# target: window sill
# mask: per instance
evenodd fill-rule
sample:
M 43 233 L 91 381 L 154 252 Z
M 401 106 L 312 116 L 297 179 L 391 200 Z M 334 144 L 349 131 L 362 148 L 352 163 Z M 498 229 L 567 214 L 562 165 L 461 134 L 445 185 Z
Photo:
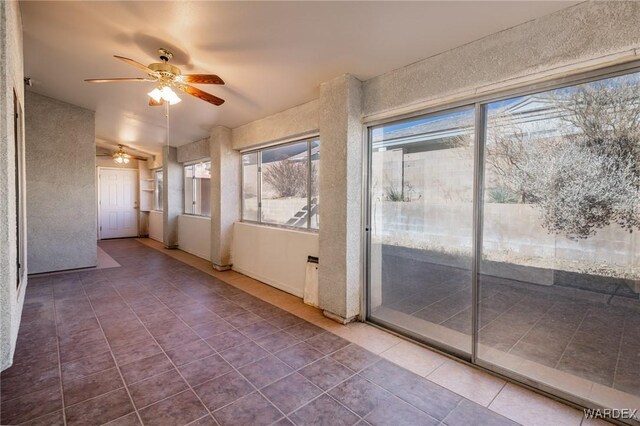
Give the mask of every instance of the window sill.
M 184 213 L 180 215 L 187 218 L 191 218 L 201 220 L 206 220 L 210 221 L 211 219 L 211 217 L 209 216 L 199 215 Z
M 319 229 L 314 229 L 294 227 L 290 226 L 274 224 L 244 220 L 237 222 L 238 223 L 259 227 L 263 227 L 267 228 L 298 232 L 309 234 L 319 234 Z

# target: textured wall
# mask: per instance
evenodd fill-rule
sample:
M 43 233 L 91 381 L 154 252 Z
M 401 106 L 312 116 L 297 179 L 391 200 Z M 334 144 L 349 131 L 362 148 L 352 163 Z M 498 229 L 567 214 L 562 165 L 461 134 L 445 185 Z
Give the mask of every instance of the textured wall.
M 319 241 L 319 303 L 321 308 L 343 319 L 350 319 L 360 313 L 361 264 L 362 160 L 363 156 L 361 115 L 362 83 L 353 76 L 344 75 L 321 85 L 320 96 L 321 159 L 319 188 L 321 204 L 321 221 Z
M 318 256 L 318 237 L 317 233 L 244 223 L 236 223 L 234 227 L 233 250 L 232 254 L 234 270 L 266 283 L 279 289 L 299 297 L 303 297 L 306 275 L 307 256 Z
M 454 96 L 469 97 L 485 86 L 512 81 L 530 76 L 539 77 L 540 73 L 563 69 L 579 68 L 581 63 L 585 66 L 592 66 L 598 57 L 602 63 L 614 60 L 616 56 L 636 55 L 635 50 L 640 44 L 640 2 L 585 2 L 577 5 L 506 30 L 465 45 L 371 79 L 364 82 L 363 115 L 368 116 L 413 105 L 419 108 L 430 101 L 441 104 L 445 98 Z
M 27 196 L 28 237 L 28 251 L 29 273 L 37 273 L 95 266 L 97 253 L 96 234 L 95 123 L 95 112 L 27 91 L 25 109 Z
M 286 139 L 302 138 L 311 133 L 316 132 L 319 128 L 318 101 L 315 100 L 247 124 L 239 127 L 232 130 L 233 144 L 233 149 L 241 150 L 267 143 L 275 142 Z
M 183 213 L 184 207 L 184 195 L 183 191 L 184 185 L 184 171 L 183 167 L 177 160 L 177 148 L 173 147 L 163 146 L 163 240 L 166 248 L 178 248 L 178 217 Z
M 17 1 L 2 1 L 0 5 L 0 370 L 4 370 L 11 365 L 21 316 L 26 284 L 26 269 L 19 290 L 16 286 L 17 280 L 16 221 L 15 166 L 14 119 L 13 114 L 14 88 L 20 104 L 24 107 L 22 28 L 19 7 Z M 24 189 L 24 176 L 21 176 L 21 184 Z M 23 121 L 19 131 L 24 129 Z M 23 224 L 27 217 L 23 216 Z
M 214 268 L 222 270 L 231 268 L 231 248 L 233 236 L 233 227 L 235 222 L 240 220 L 240 154 L 232 148 L 232 134 L 230 129 L 220 126 L 212 128 L 210 137 L 211 177 L 211 198 L 212 202 L 211 227 L 211 258 Z
M 177 162 L 182 163 L 199 160 L 210 157 L 209 148 L 209 137 L 184 145 L 177 147 Z

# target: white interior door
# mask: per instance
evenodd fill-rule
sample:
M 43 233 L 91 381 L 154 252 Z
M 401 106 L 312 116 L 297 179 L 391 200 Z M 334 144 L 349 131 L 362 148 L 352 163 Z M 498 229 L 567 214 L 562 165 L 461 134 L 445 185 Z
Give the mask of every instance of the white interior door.
M 105 169 L 103 168 L 99 170 L 100 193 L 100 203 L 99 207 L 100 213 L 100 239 L 131 237 L 138 236 L 137 170 L 127 169 Z

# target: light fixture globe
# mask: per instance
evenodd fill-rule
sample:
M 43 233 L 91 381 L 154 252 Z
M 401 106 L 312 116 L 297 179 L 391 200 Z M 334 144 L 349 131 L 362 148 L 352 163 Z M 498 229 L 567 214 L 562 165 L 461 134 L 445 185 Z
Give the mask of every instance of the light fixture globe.
M 124 150 L 123 145 L 118 144 L 118 150 L 113 153 L 113 160 L 118 164 L 128 164 L 130 160 L 130 155 L 127 154 Z

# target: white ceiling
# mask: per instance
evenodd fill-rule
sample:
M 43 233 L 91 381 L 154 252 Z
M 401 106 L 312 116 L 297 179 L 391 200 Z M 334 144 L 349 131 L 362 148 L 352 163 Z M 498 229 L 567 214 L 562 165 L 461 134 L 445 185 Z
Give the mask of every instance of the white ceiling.
M 350 73 L 364 80 L 569 6 L 575 2 L 274 2 L 21 2 L 24 36 L 25 76 L 31 77 L 34 84 L 30 90 L 96 111 L 96 136 L 105 140 L 122 143 L 156 154 L 165 140 L 164 108 L 148 107 L 146 94 L 154 86 L 150 83 L 87 84 L 85 78 L 144 77 L 141 72 L 113 58 L 114 53 L 146 64 L 157 61 L 156 49 L 165 46 L 175 53 L 173 63 L 186 72 L 217 73 L 227 82 L 226 86 L 202 85 L 198 87 L 225 99 L 227 103 L 217 107 L 185 94 L 181 103 L 171 108 L 171 145 L 179 145 L 206 137 L 213 126 L 222 125 L 232 128 L 317 98 L 319 84 L 343 73 Z

